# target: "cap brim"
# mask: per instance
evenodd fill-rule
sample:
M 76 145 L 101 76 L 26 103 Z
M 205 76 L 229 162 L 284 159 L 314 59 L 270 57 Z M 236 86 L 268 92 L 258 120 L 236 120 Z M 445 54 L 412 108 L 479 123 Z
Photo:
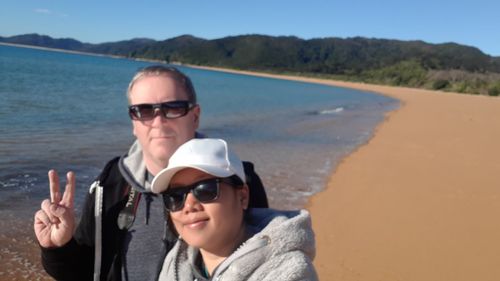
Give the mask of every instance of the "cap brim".
M 165 192 L 168 188 L 171 180 L 174 175 L 179 171 L 188 168 L 192 168 L 206 173 L 216 177 L 228 177 L 236 174 L 235 172 L 227 169 L 206 165 L 187 165 L 183 166 L 179 166 L 170 168 L 166 168 L 159 172 L 155 177 L 152 182 L 151 188 L 152 192 L 157 193 Z
M 164 169 L 157 174 L 154 178 L 151 185 L 151 191 L 154 193 L 160 193 L 165 191 L 168 189 L 169 183 L 174 174 L 180 170 L 186 168 L 184 167 L 174 167 L 176 168 L 167 169 L 169 168 Z

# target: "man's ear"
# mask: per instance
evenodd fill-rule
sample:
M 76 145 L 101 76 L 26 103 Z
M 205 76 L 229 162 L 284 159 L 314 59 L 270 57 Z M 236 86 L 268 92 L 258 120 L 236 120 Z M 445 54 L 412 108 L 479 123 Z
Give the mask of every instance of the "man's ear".
M 195 128 L 198 129 L 200 120 L 201 108 L 199 105 L 196 105 L 192 110 L 194 115 L 193 120 L 195 124 Z

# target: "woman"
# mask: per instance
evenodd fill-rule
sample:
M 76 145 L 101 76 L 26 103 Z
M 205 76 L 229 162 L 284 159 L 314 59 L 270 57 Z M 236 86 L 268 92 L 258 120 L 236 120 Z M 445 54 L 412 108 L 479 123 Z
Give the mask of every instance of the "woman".
M 169 218 L 179 236 L 179 240 L 166 257 L 160 275 L 161 280 L 318 280 L 312 262 L 315 253 L 314 238 L 310 217 L 307 211 L 279 211 L 271 209 L 248 209 L 249 190 L 245 182 L 245 175 L 241 161 L 228 147 L 225 141 L 218 139 L 194 139 L 182 145 L 170 158 L 168 167 L 160 172 L 153 180 L 152 192 L 162 193 Z

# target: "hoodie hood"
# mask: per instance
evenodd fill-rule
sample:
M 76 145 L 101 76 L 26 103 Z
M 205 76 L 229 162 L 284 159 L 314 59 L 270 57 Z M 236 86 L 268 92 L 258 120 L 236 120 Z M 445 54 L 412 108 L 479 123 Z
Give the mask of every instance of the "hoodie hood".
M 150 182 L 147 181 L 147 171 L 145 163 L 143 159 L 142 147 L 136 139 L 128 151 L 128 152 L 120 158 L 119 163 L 119 168 L 122 175 L 125 179 L 131 186 L 131 187 L 140 192 L 150 192 Z
M 251 244 L 253 241 L 265 238 L 272 247 L 272 255 L 278 255 L 297 250 L 303 252 L 312 259 L 315 257 L 315 239 L 312 227 L 310 215 L 307 210 L 287 211 L 281 211 L 263 208 L 254 208 L 249 210 L 250 213 L 247 220 L 247 226 L 251 232 L 258 233 L 246 242 Z
M 311 261 L 315 258 L 315 238 L 312 226 L 310 214 L 305 210 L 289 211 L 285 211 L 263 208 L 254 208 L 250 209 L 246 220 L 247 226 L 247 231 L 257 233 L 241 245 L 235 252 L 222 263 L 218 267 L 213 276 L 224 275 L 243 277 L 252 276 L 257 280 L 261 279 L 254 273 L 258 268 L 263 265 L 271 270 L 280 268 L 285 269 L 281 272 L 284 276 L 296 274 L 310 276 L 304 280 L 316 280 L 314 270 L 310 271 L 312 267 L 308 267 L 304 261 L 304 259 Z M 293 268 L 298 271 L 286 271 L 288 267 Z M 290 253 L 303 253 L 298 256 Z M 239 262 L 232 262 L 237 259 Z

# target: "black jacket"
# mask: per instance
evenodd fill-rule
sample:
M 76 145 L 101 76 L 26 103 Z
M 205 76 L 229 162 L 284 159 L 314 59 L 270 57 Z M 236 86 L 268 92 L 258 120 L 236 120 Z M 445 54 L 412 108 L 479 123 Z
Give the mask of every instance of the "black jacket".
M 130 186 L 120 172 L 118 165 L 119 157 L 109 161 L 97 179 L 103 190 L 102 233 L 102 256 L 100 276 L 100 280 L 121 280 L 121 270 L 122 264 L 121 260 L 126 230 L 119 229 L 117 222 L 118 215 L 124 207 L 127 200 Z M 42 248 L 42 263 L 47 273 L 57 280 L 93 280 L 94 266 L 95 231 L 95 218 L 94 214 L 95 202 L 94 193 L 88 193 L 84 203 L 80 221 L 72 240 L 62 247 L 50 249 Z M 249 207 L 268 208 L 268 203 L 264 188 L 260 179 L 254 170 L 253 164 L 249 162 L 243 162 L 250 192 Z M 165 255 L 175 241 L 165 241 Z M 174 237 L 172 234 L 165 237 Z

